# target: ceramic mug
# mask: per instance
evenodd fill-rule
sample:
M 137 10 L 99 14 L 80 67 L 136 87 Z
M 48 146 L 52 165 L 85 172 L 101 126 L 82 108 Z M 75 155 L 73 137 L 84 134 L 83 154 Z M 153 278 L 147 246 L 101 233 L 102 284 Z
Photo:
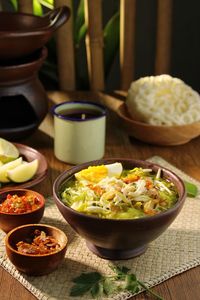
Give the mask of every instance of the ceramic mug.
M 54 155 L 60 160 L 72 164 L 79 164 L 93 160 L 100 159 L 104 156 L 105 146 L 106 111 L 105 106 L 91 102 L 63 102 L 52 107 L 52 111 L 54 118 Z

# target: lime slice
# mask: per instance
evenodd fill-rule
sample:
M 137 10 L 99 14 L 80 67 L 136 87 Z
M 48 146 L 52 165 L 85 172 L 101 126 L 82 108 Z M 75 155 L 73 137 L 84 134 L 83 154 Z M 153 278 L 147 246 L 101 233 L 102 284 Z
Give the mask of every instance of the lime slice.
M 19 157 L 19 152 L 16 146 L 10 142 L 2 138 L 0 138 L 0 160 L 2 163 L 6 163 L 11 161 L 14 160 Z
M 38 167 L 38 159 L 36 159 L 31 162 L 23 163 L 18 166 L 17 167 L 13 169 L 8 171 L 7 174 L 9 179 L 14 182 L 19 183 L 25 182 L 29 180 L 36 174 Z
M 1 182 L 5 183 L 10 181 L 7 175 L 7 172 L 12 169 L 13 169 L 22 164 L 22 157 L 20 157 L 10 162 L 6 163 L 1 166 L 0 167 L 0 182 Z

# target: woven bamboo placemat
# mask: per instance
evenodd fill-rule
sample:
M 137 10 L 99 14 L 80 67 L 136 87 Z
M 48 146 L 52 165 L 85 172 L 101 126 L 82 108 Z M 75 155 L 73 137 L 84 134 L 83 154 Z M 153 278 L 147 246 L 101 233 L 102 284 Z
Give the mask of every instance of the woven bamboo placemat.
M 169 278 L 185 271 L 200 264 L 200 224 L 199 220 L 200 200 L 200 194 L 195 198 L 187 198 L 182 210 L 176 219 L 166 232 L 150 244 L 148 250 L 142 255 L 133 259 L 111 262 L 100 258 L 90 252 L 87 248 L 84 240 L 77 235 L 65 221 L 57 209 L 51 197 L 47 199 L 47 203 L 44 216 L 41 223 L 51 224 L 65 231 L 69 239 L 69 244 L 65 259 L 62 265 L 55 271 L 48 275 L 37 277 L 26 276 L 18 272 L 12 264 L 8 260 L 5 253 L 4 238 L 5 234 L 0 230 L 0 265 L 14 277 L 33 294 L 40 300 L 66 300 L 77 299 L 69 297 L 69 292 L 72 285 L 72 279 L 84 272 L 98 271 L 104 274 L 110 274 L 110 269 L 108 265 L 112 263 L 125 266 L 131 269 L 141 281 L 145 282 L 150 287 L 159 284 Z M 148 159 L 172 170 L 182 178 L 191 182 L 196 183 L 200 192 L 200 183 L 185 174 L 158 156 Z M 125 300 L 132 296 L 130 293 L 123 293 L 105 299 Z M 90 296 L 86 295 L 80 299 L 91 299 Z

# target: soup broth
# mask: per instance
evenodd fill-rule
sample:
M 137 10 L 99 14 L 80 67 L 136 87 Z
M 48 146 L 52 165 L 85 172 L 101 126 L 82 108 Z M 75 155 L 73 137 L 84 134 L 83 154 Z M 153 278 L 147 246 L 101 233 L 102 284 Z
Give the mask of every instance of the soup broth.
M 136 218 L 152 216 L 163 212 L 174 206 L 178 199 L 178 193 L 174 183 L 160 176 L 162 172 L 160 168 L 156 174 L 150 169 L 136 168 L 129 170 L 116 171 L 116 162 L 114 167 L 110 165 L 92 166 L 77 173 L 68 182 L 61 194 L 61 198 L 65 205 L 69 206 L 79 212 L 102 218 L 113 219 L 136 219 Z

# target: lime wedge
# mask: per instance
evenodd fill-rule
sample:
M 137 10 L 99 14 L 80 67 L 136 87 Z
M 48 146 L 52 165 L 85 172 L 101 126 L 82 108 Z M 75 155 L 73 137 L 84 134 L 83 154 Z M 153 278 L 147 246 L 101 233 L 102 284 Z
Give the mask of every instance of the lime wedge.
M 20 157 L 10 162 L 6 163 L 1 166 L 0 167 L 0 182 L 1 182 L 5 183 L 10 181 L 7 175 L 7 172 L 12 169 L 16 168 L 17 166 L 21 165 L 22 161 L 22 157 Z
M 19 152 L 16 146 L 10 142 L 2 138 L 0 138 L 0 160 L 2 163 L 6 163 L 11 161 L 14 160 L 19 157 Z
M 19 183 L 25 182 L 29 180 L 36 174 L 38 167 L 38 159 L 36 159 L 31 162 L 23 163 L 16 167 L 11 170 L 10 169 L 7 173 L 9 179 L 14 182 Z

